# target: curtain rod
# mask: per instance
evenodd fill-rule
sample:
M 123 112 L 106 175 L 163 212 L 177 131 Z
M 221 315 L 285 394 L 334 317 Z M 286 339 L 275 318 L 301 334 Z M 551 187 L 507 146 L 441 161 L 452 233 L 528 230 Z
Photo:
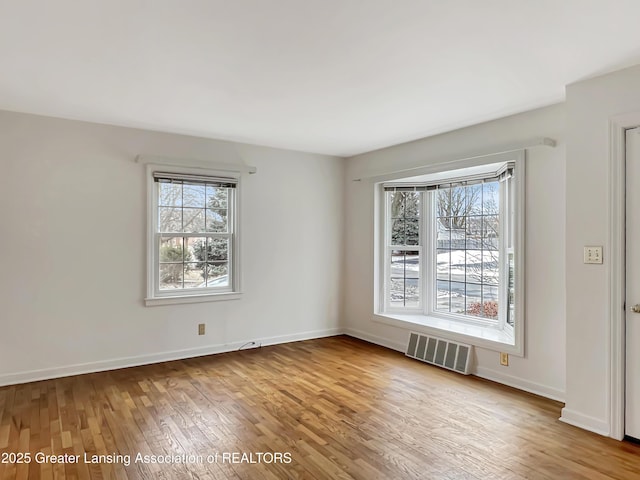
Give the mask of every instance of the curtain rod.
M 390 176 L 394 176 L 400 174 L 407 174 L 407 176 L 418 175 L 424 173 L 425 168 L 434 168 L 440 166 L 444 166 L 453 162 L 461 162 L 480 158 L 509 153 L 529 148 L 540 146 L 546 146 L 554 148 L 557 144 L 557 140 L 547 137 L 536 137 L 520 143 L 507 145 L 499 148 L 494 152 L 485 154 L 445 161 L 430 165 L 426 165 L 404 169 L 364 176 L 352 179 L 353 182 L 359 182 L 365 180 L 372 182 L 384 181 Z
M 136 162 L 142 164 L 152 164 L 193 168 L 242 173 L 255 174 L 257 171 L 256 167 L 240 164 L 226 163 L 187 158 L 178 158 L 150 155 L 138 155 L 135 159 Z

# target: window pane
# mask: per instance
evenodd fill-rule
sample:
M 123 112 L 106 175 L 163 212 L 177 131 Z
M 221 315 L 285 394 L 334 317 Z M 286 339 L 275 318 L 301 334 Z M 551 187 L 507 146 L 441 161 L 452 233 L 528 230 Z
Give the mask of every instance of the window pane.
M 397 219 L 393 219 L 392 222 L 391 241 L 391 245 L 405 245 L 406 243 L 405 227 L 405 223 L 404 219 L 401 218 Z
M 441 312 L 464 313 L 465 309 L 465 284 L 461 282 L 449 282 L 441 280 L 438 280 L 437 284 L 436 301 L 436 310 Z
M 205 202 L 206 197 L 205 192 L 205 185 L 195 185 L 185 184 L 183 187 L 183 206 L 188 207 L 195 207 L 202 208 L 206 207 Z
M 390 305 L 398 307 L 415 307 L 419 306 L 420 296 L 420 260 L 418 251 L 409 251 L 395 250 L 391 252 L 390 285 Z
M 436 222 L 436 247 L 440 249 L 446 249 L 451 248 L 451 239 L 450 218 L 438 218 Z
M 389 306 L 392 308 L 403 308 L 405 305 L 404 301 L 405 297 L 405 285 L 404 278 L 397 278 L 391 277 L 389 284 Z
M 164 207 L 159 207 L 158 212 L 158 232 L 182 232 L 182 208 Z
M 499 250 L 486 250 L 482 252 L 483 261 L 482 266 L 482 273 L 483 271 L 482 279 L 484 284 L 495 285 L 499 284 Z
M 450 260 L 451 252 L 448 250 L 438 250 L 437 253 L 436 271 L 436 275 L 438 280 L 450 280 Z
M 169 183 L 155 182 L 154 187 L 157 208 L 155 213 L 158 232 L 156 249 L 157 255 L 155 268 L 157 272 L 156 287 L 162 290 L 189 290 L 222 287 L 226 290 L 231 286 L 231 227 L 228 222 L 233 216 L 233 192 L 227 187 L 219 188 L 207 183 L 192 182 L 185 179 L 184 183 L 178 182 L 176 178 L 177 183 Z M 171 292 L 172 296 L 181 292 Z
M 419 217 L 420 203 L 420 192 L 403 192 L 404 200 L 404 216 L 408 218 L 414 218 Z
M 444 218 L 451 218 L 451 211 L 450 206 L 451 202 L 450 198 L 451 190 L 450 188 L 443 189 L 437 190 L 436 197 L 436 213 L 437 217 Z
M 188 233 L 199 233 L 205 231 L 205 213 L 204 209 L 190 208 L 183 208 L 183 232 Z
M 404 251 L 393 251 L 391 258 L 391 267 L 390 272 L 392 277 L 397 277 L 404 278 L 405 270 L 404 255 Z
M 415 278 L 407 278 L 405 281 L 405 307 L 419 307 L 419 279 Z
M 488 182 L 483 184 L 483 190 L 482 194 L 483 200 L 483 209 L 482 213 L 485 215 L 497 215 L 499 212 L 498 204 L 499 206 L 499 182 L 495 181 L 496 182 Z
M 483 195 L 482 197 L 483 188 L 483 184 L 478 184 L 474 185 L 466 186 L 466 199 L 467 203 L 466 208 L 466 215 L 481 215 L 483 211 L 482 205 Z
M 207 262 L 218 261 L 225 261 L 229 259 L 228 250 L 228 240 L 223 238 L 207 238 Z
M 391 275 L 407 278 L 419 278 L 419 252 L 393 250 L 391 258 Z
M 182 184 L 164 183 L 157 182 L 159 191 L 158 204 L 160 206 L 182 206 Z
M 389 192 L 389 202 L 391 217 L 392 218 L 417 217 L 419 208 L 420 194 L 417 192 Z
M 182 288 L 183 264 L 181 263 L 177 263 L 173 264 L 160 264 L 159 269 L 159 286 L 161 290 Z
M 487 286 L 483 286 L 482 292 L 483 296 L 483 309 L 484 317 L 488 318 L 497 319 L 498 317 L 498 287 Z
M 206 259 L 207 251 L 206 253 L 207 237 L 187 237 L 185 240 L 187 247 L 186 249 L 189 255 L 188 260 L 195 263 L 190 264 L 190 272 L 197 272 L 198 276 L 198 287 L 202 287 L 206 286 L 204 282 L 206 281 Z M 196 281 L 193 275 L 189 276 L 185 276 L 185 287 L 188 279 L 194 282 Z
M 481 285 L 470 283 L 466 283 L 466 313 L 470 315 L 477 316 L 483 316 L 481 291 L 482 293 Z
M 450 272 L 452 281 L 464 282 L 466 278 L 466 261 L 465 250 L 452 250 L 450 256 Z
M 499 217 L 496 215 L 491 215 L 483 217 L 483 243 L 482 248 L 488 250 L 498 250 L 499 246 L 498 244 L 499 232 Z
M 170 262 L 174 263 L 178 262 L 182 263 L 184 254 L 183 249 L 183 237 L 163 237 L 160 239 L 159 254 L 159 258 L 160 262 Z
M 436 309 L 438 311 L 450 312 L 450 301 L 451 295 L 450 282 L 438 280 L 437 283 L 437 289 L 436 296 L 437 294 Z
M 206 244 L 206 237 L 185 237 L 184 243 L 185 245 L 185 262 L 196 262 L 205 261 L 204 254 L 204 247 Z
M 466 284 L 461 282 L 451 282 L 450 286 L 451 304 L 451 313 L 464 313 L 466 308 L 465 301 L 466 296 L 465 291 Z
M 200 268 L 201 264 L 193 262 L 184 264 L 184 288 L 202 288 L 204 280 L 204 269 Z
M 470 249 L 465 251 L 466 255 L 465 263 L 464 267 L 466 271 L 466 281 L 469 282 L 482 283 L 483 278 L 482 265 L 482 250 L 476 249 Z
M 405 259 L 406 272 L 405 276 L 408 278 L 412 278 L 415 279 L 420 278 L 420 271 L 419 252 L 415 251 L 407 251 Z
M 498 287 L 496 286 L 483 286 L 482 290 L 483 294 L 483 301 L 493 301 L 497 302 L 498 300 Z
M 390 237 L 391 245 L 420 245 L 420 219 L 419 221 L 420 210 L 421 192 L 387 192 L 387 197 L 388 207 L 391 218 L 387 223 L 390 229 Z
M 466 217 L 460 216 L 454 216 L 449 219 L 451 234 L 452 244 L 452 248 L 465 248 Z
M 468 296 L 467 313 L 471 315 L 492 319 L 496 319 L 498 315 L 498 305 L 497 300 L 498 292 L 497 287 L 482 287 L 482 298 L 480 299 L 478 295 L 480 290 L 469 284 L 467 287 Z
M 206 231 L 211 232 L 228 232 L 227 221 L 228 221 L 227 210 L 225 209 L 206 209 Z
M 209 208 L 226 208 L 228 200 L 228 188 L 223 188 L 213 187 L 207 184 L 206 189 L 206 206 Z
M 405 233 L 406 245 L 419 245 L 419 227 L 420 225 L 419 218 L 415 217 L 407 217 L 405 223 Z
M 437 232 L 436 244 L 437 250 L 436 282 L 438 280 L 436 310 L 489 318 L 493 318 L 493 311 L 497 309 L 497 287 L 499 283 L 499 255 L 498 251 L 499 237 L 499 182 L 489 182 L 483 184 L 467 185 L 459 185 L 438 192 L 436 196 Z M 488 296 L 486 301 L 483 296 L 485 292 Z M 447 245 L 451 251 L 447 255 Z M 444 282 L 450 280 L 450 285 Z
M 436 197 L 437 233 L 437 244 L 438 248 L 465 248 L 465 236 L 466 218 L 465 216 L 468 212 L 468 204 L 465 192 L 465 187 L 454 187 L 438 191 Z
M 228 267 L 228 263 L 224 262 L 212 262 L 207 265 L 207 287 L 224 287 L 229 286 Z

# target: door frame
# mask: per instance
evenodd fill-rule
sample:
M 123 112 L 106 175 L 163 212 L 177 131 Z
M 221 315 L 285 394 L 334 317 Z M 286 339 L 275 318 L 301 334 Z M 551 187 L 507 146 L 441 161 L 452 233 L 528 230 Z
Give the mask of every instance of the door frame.
M 608 271 L 609 281 L 610 356 L 609 369 L 609 389 L 610 437 L 620 440 L 624 439 L 625 425 L 625 375 L 626 361 L 625 338 L 625 254 L 626 218 L 626 177 L 625 173 L 626 155 L 626 130 L 640 126 L 640 111 L 612 116 L 609 121 L 609 143 L 610 147 L 609 158 L 609 250 L 608 254 L 610 258 Z

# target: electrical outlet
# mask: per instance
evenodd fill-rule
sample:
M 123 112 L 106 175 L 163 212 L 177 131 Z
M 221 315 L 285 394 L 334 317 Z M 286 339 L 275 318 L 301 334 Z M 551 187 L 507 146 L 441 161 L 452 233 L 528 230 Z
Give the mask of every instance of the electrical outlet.
M 202 323 L 198 325 L 198 335 L 204 335 L 205 333 L 205 325 L 206 324 Z
M 502 353 L 501 351 L 500 356 L 500 364 L 503 366 L 508 366 L 509 364 L 509 355 L 506 353 Z

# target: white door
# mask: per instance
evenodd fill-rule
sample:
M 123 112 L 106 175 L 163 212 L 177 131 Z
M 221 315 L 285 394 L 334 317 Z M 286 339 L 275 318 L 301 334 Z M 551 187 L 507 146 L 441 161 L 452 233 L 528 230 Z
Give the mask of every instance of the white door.
M 625 435 L 640 439 L 640 127 L 626 131 L 626 282 L 626 362 Z

